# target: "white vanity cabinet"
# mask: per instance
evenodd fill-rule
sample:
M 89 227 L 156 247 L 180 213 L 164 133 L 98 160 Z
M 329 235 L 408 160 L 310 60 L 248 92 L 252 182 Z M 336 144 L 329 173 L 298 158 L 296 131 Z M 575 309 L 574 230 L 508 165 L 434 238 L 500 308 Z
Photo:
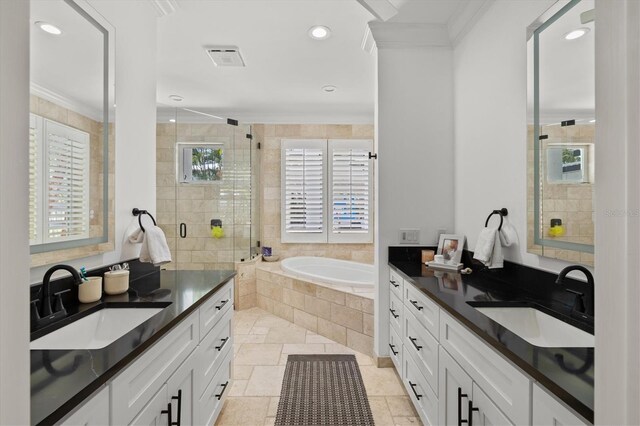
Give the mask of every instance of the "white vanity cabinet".
M 230 386 L 233 338 L 232 333 L 233 297 L 234 279 L 228 282 L 211 297 L 133 361 L 107 384 L 104 390 L 94 396 L 61 424 L 68 425 L 145 425 L 156 424 L 209 425 L 214 423 L 226 396 L 226 388 Z M 85 416 L 86 412 L 94 415 Z
M 585 426 L 588 424 L 571 412 L 565 406 L 550 395 L 537 384 L 533 384 L 533 426 L 557 425 L 568 426 Z

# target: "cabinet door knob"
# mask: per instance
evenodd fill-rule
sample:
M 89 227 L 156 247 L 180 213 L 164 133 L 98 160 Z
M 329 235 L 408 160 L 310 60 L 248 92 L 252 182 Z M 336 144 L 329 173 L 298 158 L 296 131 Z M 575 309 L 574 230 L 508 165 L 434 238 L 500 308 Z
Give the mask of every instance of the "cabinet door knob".
M 394 350 L 395 346 L 396 345 L 389 344 L 389 346 L 394 356 L 397 355 L 398 355 L 399 352 Z
M 398 286 L 400 285 L 395 282 L 397 281 L 391 280 L 390 279 L 390 284 L 394 286 L 396 288 L 400 287 Z
M 458 389 L 458 396 L 457 400 L 458 416 L 458 426 L 462 426 L 463 423 L 467 423 L 467 420 L 463 420 L 462 417 L 462 403 L 461 399 L 464 398 L 462 397 L 467 398 L 467 394 L 462 394 L 462 390 L 459 386 Z
M 473 422 L 473 412 L 475 411 L 479 411 L 479 408 L 475 407 L 473 407 L 473 403 L 470 399 L 468 402 L 468 425 L 471 426 L 472 426 Z
M 416 396 L 417 400 L 420 400 L 422 396 L 422 395 L 417 393 L 415 389 L 415 386 L 416 388 L 417 384 L 415 384 L 410 381 L 409 382 L 410 386 L 415 396 Z
M 221 310 L 224 305 L 229 302 L 229 299 L 222 301 L 220 305 L 219 306 L 215 306 L 216 310 Z
M 228 381 L 223 384 L 221 384 L 222 389 L 221 393 L 214 396 L 219 400 L 221 399 L 227 387 L 229 382 Z
M 173 426 L 172 417 L 172 405 L 170 401 L 167 405 L 167 410 L 163 410 L 162 409 L 161 414 L 167 414 L 167 426 Z
M 225 337 L 227 338 L 220 339 L 222 343 L 218 346 L 215 347 L 216 350 L 221 351 L 223 347 L 224 347 L 226 343 L 229 339 L 229 337 Z
M 416 350 L 420 351 L 423 347 L 424 346 L 418 345 L 416 344 L 417 338 L 416 338 L 409 336 L 409 338 L 411 342 L 414 346 L 416 349 Z
M 423 307 L 418 305 L 416 300 L 410 300 L 410 302 L 416 309 L 420 311 L 421 309 L 422 311 Z
M 178 401 L 177 412 L 177 421 L 175 422 L 170 423 L 175 426 L 181 426 L 181 404 L 182 390 L 180 389 L 177 396 L 172 396 L 171 400 L 176 400 Z
M 400 315 L 396 314 L 396 310 L 392 309 L 389 309 L 390 312 L 394 318 L 399 318 L 399 316 Z

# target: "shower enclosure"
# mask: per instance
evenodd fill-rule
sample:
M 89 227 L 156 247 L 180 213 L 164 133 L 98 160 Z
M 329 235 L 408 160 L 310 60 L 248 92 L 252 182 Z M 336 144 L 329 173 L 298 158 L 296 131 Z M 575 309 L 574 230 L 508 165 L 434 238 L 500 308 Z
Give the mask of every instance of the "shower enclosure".
M 157 210 L 158 222 L 167 236 L 173 260 L 168 269 L 194 270 L 205 269 L 234 269 L 234 263 L 252 258 L 259 252 L 259 211 L 257 191 L 259 168 L 257 144 L 252 137 L 251 126 L 202 112 L 178 108 L 170 111 L 163 109 L 158 110 L 157 141 Z

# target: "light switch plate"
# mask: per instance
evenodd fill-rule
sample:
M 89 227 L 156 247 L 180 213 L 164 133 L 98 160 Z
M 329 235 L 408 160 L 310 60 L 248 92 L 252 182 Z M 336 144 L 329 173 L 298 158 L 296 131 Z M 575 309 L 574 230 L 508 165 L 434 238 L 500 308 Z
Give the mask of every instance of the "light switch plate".
M 420 239 L 420 229 L 400 229 L 399 234 L 399 238 L 400 244 L 418 244 Z

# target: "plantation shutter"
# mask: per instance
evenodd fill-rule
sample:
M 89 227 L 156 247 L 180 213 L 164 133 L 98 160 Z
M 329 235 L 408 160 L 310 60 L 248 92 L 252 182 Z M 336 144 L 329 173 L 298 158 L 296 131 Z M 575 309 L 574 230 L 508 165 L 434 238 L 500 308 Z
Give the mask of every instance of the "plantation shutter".
M 90 139 L 88 133 L 45 119 L 44 124 L 45 170 L 44 183 L 44 213 L 43 242 L 55 242 L 72 240 L 89 237 L 89 195 Z
M 282 201 L 282 242 L 326 242 L 325 207 L 325 176 L 326 140 L 282 140 L 282 186 L 283 190 Z
M 40 223 L 42 219 L 41 185 L 38 183 L 42 180 L 42 175 L 40 171 L 42 168 L 42 161 L 41 150 L 39 147 L 39 143 L 42 133 L 42 118 L 34 115 L 30 113 L 29 140 L 29 238 L 30 244 L 38 243 L 42 237 L 42 227 Z
M 329 234 L 328 243 L 363 243 L 372 242 L 372 169 L 369 154 L 374 148 L 371 140 L 329 140 L 328 149 L 331 164 L 329 168 L 329 186 L 330 194 L 329 198 L 331 218 L 330 223 L 331 229 Z

